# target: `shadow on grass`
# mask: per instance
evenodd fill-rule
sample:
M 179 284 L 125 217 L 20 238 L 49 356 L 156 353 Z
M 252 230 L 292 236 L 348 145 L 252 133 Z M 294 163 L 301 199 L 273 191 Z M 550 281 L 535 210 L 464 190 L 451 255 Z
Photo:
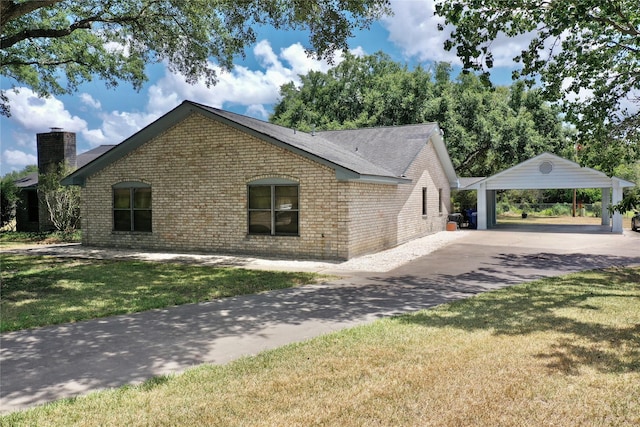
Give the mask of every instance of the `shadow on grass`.
M 233 296 L 250 294 L 289 287 L 314 281 L 314 274 L 260 271 L 185 265 L 169 263 L 151 263 L 138 261 L 85 260 L 9 255 L 3 255 L 1 288 L 3 313 L 2 332 L 7 331 L 142 311 Z
M 571 375 L 577 374 L 581 366 L 587 366 L 606 373 L 640 372 L 640 323 L 631 323 L 625 318 L 630 312 L 634 314 L 640 302 L 640 268 L 612 268 L 604 271 L 581 273 L 517 286 L 453 303 L 440 309 L 399 316 L 399 322 L 439 328 L 452 327 L 468 331 L 489 330 L 498 335 L 523 336 L 539 333 L 550 332 L 561 336 L 549 346 L 549 351 L 535 356 L 547 360 L 548 369 Z
M 327 283 L 224 299 L 90 321 L 9 333 L 2 336 L 2 386 L 0 390 L 0 402 L 8 408 L 17 408 L 80 394 L 92 390 L 137 383 L 168 372 L 177 372 L 202 363 L 224 363 L 242 356 L 379 318 L 411 312 L 462 299 L 485 292 L 540 278 L 542 274 L 538 268 L 553 263 L 553 271 L 546 266 L 543 274 L 560 275 L 572 271 L 621 265 L 640 265 L 640 256 L 565 254 L 560 255 L 535 253 L 526 255 L 508 254 L 508 248 L 499 248 L 496 254 L 482 246 L 453 244 L 393 272 L 368 276 L 348 277 Z M 474 312 L 454 311 L 451 317 L 432 320 L 445 327 L 456 318 L 460 326 L 468 329 L 487 328 L 497 315 L 500 333 L 524 333 L 557 323 L 541 316 L 539 325 L 528 325 L 535 313 L 526 303 L 527 294 L 515 294 L 494 303 L 471 300 L 482 308 Z M 562 307 L 561 301 L 596 306 L 578 295 L 547 295 L 541 291 L 532 295 L 546 316 L 557 317 L 552 307 Z M 135 267 L 126 274 L 121 269 L 108 276 L 103 288 L 109 290 L 115 277 L 122 277 L 129 287 L 152 286 Z M 611 331 L 619 342 L 630 342 L 620 331 Z M 567 318 L 563 327 L 568 330 L 579 327 Z M 425 322 L 429 319 L 421 315 L 404 321 Z M 68 271 L 77 274 L 85 266 L 79 265 Z M 607 329 L 601 329 L 597 335 L 606 335 Z M 638 347 L 636 337 L 630 341 Z M 167 274 L 159 270 L 155 276 Z M 124 290 L 123 298 L 131 298 Z

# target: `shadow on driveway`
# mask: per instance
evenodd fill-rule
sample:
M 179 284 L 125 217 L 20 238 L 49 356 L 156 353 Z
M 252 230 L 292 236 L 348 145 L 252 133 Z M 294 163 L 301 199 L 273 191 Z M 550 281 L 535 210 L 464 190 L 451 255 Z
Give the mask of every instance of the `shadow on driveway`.
M 356 275 L 329 283 L 174 307 L 141 313 L 3 334 L 0 352 L 2 360 L 0 407 L 3 412 L 15 410 L 100 389 L 142 382 L 154 376 L 177 372 L 202 363 L 225 363 L 240 357 L 388 316 L 420 310 L 492 290 L 544 277 L 582 270 L 622 265 L 640 265 L 640 256 L 623 256 L 617 247 L 608 254 L 557 253 L 545 250 L 459 243 L 454 243 L 388 273 Z

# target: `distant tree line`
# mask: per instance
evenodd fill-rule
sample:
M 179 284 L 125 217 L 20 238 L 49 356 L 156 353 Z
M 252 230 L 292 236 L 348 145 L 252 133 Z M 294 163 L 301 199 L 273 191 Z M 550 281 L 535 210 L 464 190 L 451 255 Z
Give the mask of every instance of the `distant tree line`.
M 317 128 L 325 130 L 437 122 L 443 131 L 446 144 L 455 168 L 460 176 L 488 176 L 546 151 L 573 159 L 575 152 L 571 137 L 573 130 L 564 124 L 557 108 L 544 101 L 536 89 L 527 90 L 523 82 L 517 82 L 510 86 L 490 86 L 474 73 L 463 73 L 453 79 L 451 65 L 439 62 L 430 70 L 419 66 L 413 69 L 393 61 L 384 52 L 362 57 L 347 54 L 345 60 L 327 72 L 312 71 L 301 77 L 300 86 L 292 82 L 281 86 L 281 97 L 270 119 L 274 123 L 307 131 Z

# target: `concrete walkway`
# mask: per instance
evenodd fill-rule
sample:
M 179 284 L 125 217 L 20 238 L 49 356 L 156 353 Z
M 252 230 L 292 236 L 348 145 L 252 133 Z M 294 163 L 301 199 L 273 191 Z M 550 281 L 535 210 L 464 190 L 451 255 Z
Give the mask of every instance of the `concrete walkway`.
M 494 289 L 544 277 L 588 269 L 621 265 L 640 265 L 640 233 L 603 234 L 549 232 L 527 232 L 494 230 L 470 232 L 435 251 L 388 272 L 351 274 L 334 282 L 140 313 L 5 334 L 1 335 L 0 411 L 5 412 L 26 408 L 42 403 L 106 388 L 141 382 L 153 376 L 179 372 L 202 363 L 223 364 L 240 357 L 371 321 L 386 316 L 418 310 Z

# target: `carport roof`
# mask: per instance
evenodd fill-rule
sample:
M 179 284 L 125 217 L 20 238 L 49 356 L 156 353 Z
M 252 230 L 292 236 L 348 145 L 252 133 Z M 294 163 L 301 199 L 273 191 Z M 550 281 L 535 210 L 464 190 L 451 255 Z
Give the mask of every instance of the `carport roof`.
M 461 189 L 478 190 L 483 183 L 487 190 L 528 189 L 597 188 L 610 188 L 615 182 L 620 188 L 636 186 L 634 183 L 615 177 L 610 177 L 597 170 L 581 166 L 577 163 L 547 152 L 545 152 L 497 174 L 486 178 L 474 179 Z

